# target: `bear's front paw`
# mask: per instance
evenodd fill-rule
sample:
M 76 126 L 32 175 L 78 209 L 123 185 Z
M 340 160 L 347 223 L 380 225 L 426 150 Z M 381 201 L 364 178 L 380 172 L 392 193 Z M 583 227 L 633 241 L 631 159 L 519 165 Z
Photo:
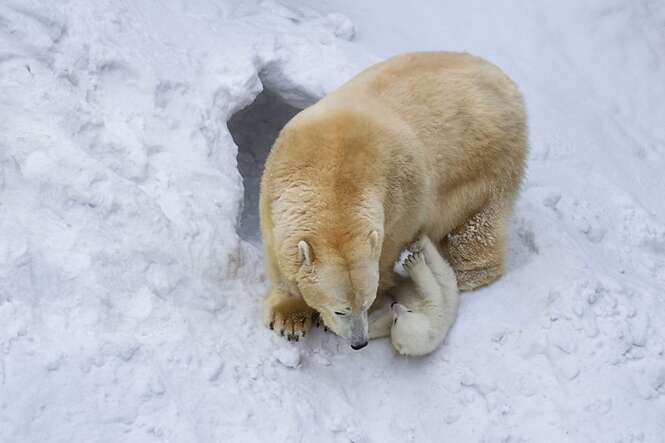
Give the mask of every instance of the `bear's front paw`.
M 427 266 L 425 260 L 424 255 L 422 251 L 418 251 L 412 253 L 407 256 L 403 263 L 404 269 L 411 275 L 419 269 Z
M 318 314 L 311 308 L 300 297 L 290 297 L 280 301 L 269 307 L 268 318 L 268 325 L 270 329 L 274 330 L 291 341 L 299 341 L 310 329 Z

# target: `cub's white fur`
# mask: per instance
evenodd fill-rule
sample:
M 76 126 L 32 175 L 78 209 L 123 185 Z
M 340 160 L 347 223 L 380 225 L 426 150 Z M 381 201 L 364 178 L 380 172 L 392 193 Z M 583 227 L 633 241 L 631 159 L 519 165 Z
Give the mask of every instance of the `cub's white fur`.
M 423 236 L 409 248 L 411 252 L 403 264 L 410 277 L 392 291 L 393 301 L 389 309 L 386 303 L 370 317 L 370 337 L 374 338 L 390 334 L 393 346 L 401 355 L 416 356 L 424 355 L 432 352 L 442 343 L 456 318 L 459 300 L 459 294 L 455 273 L 449 264 L 442 257 L 436 247 L 428 237 Z

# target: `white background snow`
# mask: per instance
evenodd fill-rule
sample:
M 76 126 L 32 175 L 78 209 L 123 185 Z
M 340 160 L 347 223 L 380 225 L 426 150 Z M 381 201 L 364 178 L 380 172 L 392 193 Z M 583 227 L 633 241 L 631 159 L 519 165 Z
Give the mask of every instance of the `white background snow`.
M 661 0 L 403 2 L 342 0 L 264 2 L 208 0 L 73 0 L 61 1 L 3 0 L 0 4 L 0 442 L 211 442 L 232 441 L 311 442 L 476 442 L 663 442 L 665 437 L 665 5 Z M 441 350 L 423 360 L 397 357 L 386 340 L 372 342 L 363 351 L 354 351 L 343 341 L 318 329 L 303 343 L 289 344 L 261 325 L 261 302 L 265 288 L 255 206 L 262 161 L 279 129 L 296 111 L 326 94 L 365 66 L 396 53 L 424 49 L 469 51 L 495 62 L 517 81 L 525 95 L 530 116 L 531 148 L 528 177 L 511 225 L 510 270 L 498 283 L 463 297 L 458 321 Z

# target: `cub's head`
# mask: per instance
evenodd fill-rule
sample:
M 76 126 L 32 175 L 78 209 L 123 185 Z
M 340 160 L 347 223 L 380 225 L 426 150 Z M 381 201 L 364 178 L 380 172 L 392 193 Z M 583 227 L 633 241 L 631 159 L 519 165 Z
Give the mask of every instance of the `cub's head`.
M 436 334 L 432 333 L 430 322 L 427 316 L 419 312 L 416 312 L 397 302 L 393 302 L 391 306 L 393 317 L 393 324 L 391 330 L 391 340 L 395 349 L 402 355 L 415 356 L 425 355 L 433 350 L 433 343 L 436 344 Z
M 338 335 L 347 339 L 353 349 L 362 349 L 368 343 L 368 320 L 367 311 L 375 299 L 379 280 L 379 260 L 382 242 L 381 234 L 375 229 L 363 235 L 355 236 L 344 242 L 332 245 L 322 242 L 317 242 L 316 238 L 309 240 L 302 239 L 297 243 L 299 269 L 297 273 L 296 284 L 306 303 L 319 312 L 326 326 Z

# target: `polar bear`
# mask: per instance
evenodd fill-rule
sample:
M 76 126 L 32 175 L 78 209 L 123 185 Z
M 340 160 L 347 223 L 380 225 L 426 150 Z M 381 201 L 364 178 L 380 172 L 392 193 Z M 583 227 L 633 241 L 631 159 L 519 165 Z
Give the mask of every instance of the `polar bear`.
M 441 255 L 428 236 L 422 236 L 408 248 L 411 252 L 403 262 L 403 266 L 409 277 L 389 292 L 390 305 L 384 301 L 382 307 L 377 307 L 369 317 L 369 339 L 377 338 L 389 335 L 394 348 L 401 354 L 407 356 L 421 356 L 431 353 L 442 343 L 456 319 L 459 300 L 459 293 L 454 271 Z
M 527 150 L 527 126 L 523 100 L 515 84 L 499 68 L 475 56 L 460 53 L 426 52 L 400 55 L 370 67 L 315 104 L 296 115 L 281 131 L 268 157 L 262 178 L 259 208 L 267 271 L 271 283 L 266 300 L 265 323 L 292 341 L 305 336 L 317 312 L 332 331 L 348 340 L 353 349 L 363 348 L 368 342 L 368 313 L 376 298 L 395 285 L 394 265 L 401 251 L 421 233 L 436 241 L 455 270 L 460 290 L 470 290 L 491 283 L 505 271 L 506 227 L 523 177 Z

